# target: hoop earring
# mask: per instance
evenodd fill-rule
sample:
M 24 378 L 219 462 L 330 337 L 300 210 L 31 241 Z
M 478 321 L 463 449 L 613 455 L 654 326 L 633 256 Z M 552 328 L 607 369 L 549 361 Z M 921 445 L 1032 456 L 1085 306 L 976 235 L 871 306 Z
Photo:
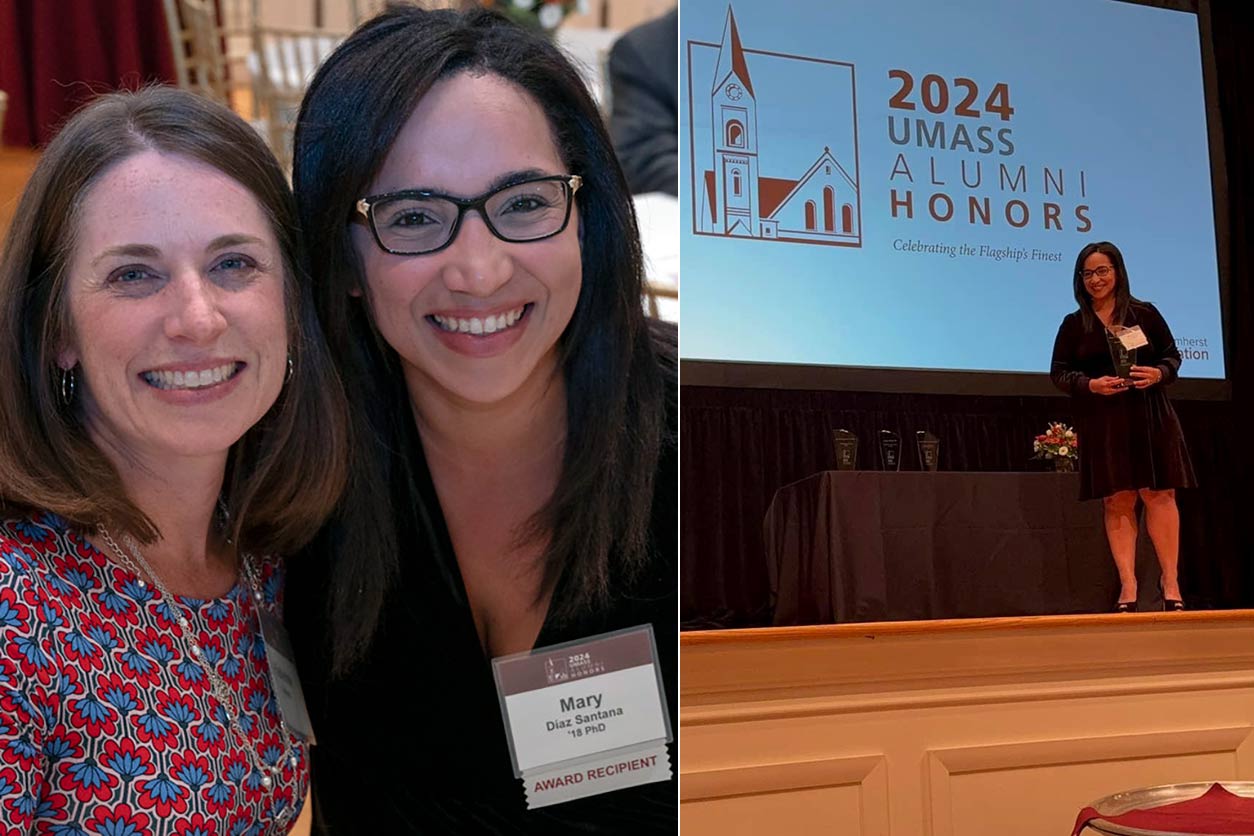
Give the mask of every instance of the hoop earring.
M 61 401 L 64 406 L 70 406 L 73 402 L 76 390 L 76 378 L 74 367 L 60 370 L 60 381 L 59 392 Z
M 291 381 L 294 375 L 294 364 L 290 352 L 287 358 L 287 370 L 285 380 L 285 384 Z

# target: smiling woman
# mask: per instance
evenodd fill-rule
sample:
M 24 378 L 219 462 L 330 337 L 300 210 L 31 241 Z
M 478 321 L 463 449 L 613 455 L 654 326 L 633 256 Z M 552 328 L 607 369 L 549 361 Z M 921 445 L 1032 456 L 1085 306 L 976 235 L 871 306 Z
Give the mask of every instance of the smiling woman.
M 1184 610 L 1177 572 L 1180 523 L 1174 489 L 1197 486 L 1181 425 L 1164 389 L 1178 378 L 1181 358 L 1168 324 L 1153 304 L 1133 298 L 1122 252 L 1111 242 L 1093 242 L 1082 248 L 1076 260 L 1072 283 L 1078 309 L 1065 318 L 1056 336 L 1050 376 L 1057 387 L 1073 397 L 1077 419 L 1077 434 L 1085 445 L 1081 461 L 1081 499 L 1102 498 L 1106 533 L 1122 585 L 1114 609 L 1123 614 L 1137 610 L 1136 548 L 1138 499 L 1145 504 L 1147 528 L 1159 560 L 1163 596 L 1168 611 Z
M 319 736 L 315 767 L 319 805 L 329 832 L 546 833 L 615 831 L 672 832 L 677 823 L 676 788 L 666 762 L 664 719 L 676 709 L 675 331 L 644 316 L 642 258 L 632 203 L 596 105 L 569 63 L 548 40 L 486 12 L 459 14 L 397 7 L 361 27 L 328 59 L 311 84 L 298 121 L 293 181 L 314 258 L 319 307 L 350 394 L 357 438 L 350 491 L 332 523 L 289 579 L 290 614 Z M 646 704 L 631 714 L 658 720 L 644 737 L 618 713 L 627 695 L 609 689 L 611 661 L 600 651 L 642 624 L 655 633 L 656 655 L 645 639 L 630 671 L 644 672 Z M 554 765 L 608 754 L 606 739 L 653 745 L 651 753 L 568 769 Z M 536 699 L 533 725 L 506 728 L 501 706 Z M 541 807 L 535 793 L 576 786 L 614 789 L 593 799 L 564 795 Z M 538 681 L 583 689 L 577 694 L 537 688 L 516 653 L 539 656 Z M 585 691 L 596 692 L 605 717 L 574 713 Z M 524 789 L 511 766 L 541 775 Z M 557 716 L 584 717 L 584 726 L 567 728 Z
M 204 456 L 227 449 L 266 414 L 279 397 L 286 369 L 287 342 L 284 301 L 284 263 L 264 211 L 245 187 L 213 167 L 178 154 L 144 151 L 110 167 L 89 191 L 79 211 L 77 242 L 68 264 L 67 311 L 73 329 L 56 359 L 65 374 L 79 368 L 78 398 L 91 440 L 132 466 L 158 468 L 161 458 Z
M 277 164 L 251 128 L 224 109 L 179 90 L 150 89 L 102 97 L 73 118 L 46 149 L 23 195 L 0 260 L 0 674 L 5 704 L 0 743 L 11 754 L 0 774 L 0 799 L 13 831 L 189 833 L 217 821 L 265 835 L 308 829 L 309 730 L 298 692 L 282 686 L 291 677 L 271 627 L 281 614 L 283 565 L 278 556 L 302 547 L 330 512 L 344 484 L 347 452 L 344 401 L 313 311 L 290 191 Z
M 353 226 L 353 242 L 366 278 L 366 290 L 379 332 L 400 357 L 421 424 L 432 425 L 431 410 L 456 408 L 455 401 L 488 404 L 504 401 L 562 404 L 561 391 L 542 396 L 558 370 L 558 340 L 572 318 L 581 286 L 579 230 L 568 222 L 575 196 L 562 161 L 540 104 L 500 76 L 462 73 L 437 82 L 409 116 L 370 187 L 372 191 L 405 195 L 397 190 L 414 179 L 435 193 L 484 194 L 462 204 L 480 206 L 464 223 L 465 210 L 448 198 L 405 198 L 383 200 L 371 210 L 371 233 L 362 225 Z M 384 251 L 383 243 L 404 248 Z M 495 326 L 503 316 L 507 327 Z

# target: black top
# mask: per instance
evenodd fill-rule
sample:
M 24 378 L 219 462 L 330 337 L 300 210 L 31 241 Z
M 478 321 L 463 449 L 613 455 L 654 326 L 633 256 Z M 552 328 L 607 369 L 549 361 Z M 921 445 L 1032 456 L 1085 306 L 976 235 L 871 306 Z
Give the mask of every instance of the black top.
M 518 834 L 610 833 L 675 833 L 678 819 L 676 778 L 528 811 L 521 781 L 514 777 L 490 662 L 481 646 L 444 518 L 425 519 L 422 509 L 440 507 L 425 460 L 413 463 L 417 503 L 397 485 L 394 507 L 417 509 L 398 521 L 397 541 L 410 547 L 382 616 L 379 632 L 365 659 L 346 681 L 327 682 L 327 620 L 322 616 L 329 555 L 319 548 L 289 566 L 287 617 L 318 742 L 312 754 L 317 830 L 329 834 L 487 833 Z M 584 613 L 575 623 L 557 625 L 547 618 L 535 643 L 540 647 L 645 624 L 653 625 L 673 733 L 677 731 L 677 460 L 673 425 L 657 471 L 650 543 L 654 561 L 633 583 L 612 577 L 613 600 L 605 611 Z M 678 774 L 677 747 L 668 746 L 673 777 Z M 413 422 L 406 422 L 413 433 L 410 449 L 422 451 Z M 552 598 L 560 600 L 564 581 L 560 580 Z
M 664 192 L 677 196 L 678 182 L 678 14 L 677 9 L 626 32 L 612 47 L 608 61 L 611 107 L 609 126 L 615 149 L 632 193 Z
M 1151 303 L 1133 301 L 1123 326 L 1140 326 L 1149 344 L 1134 350 L 1129 360 L 1134 365 L 1156 367 L 1163 373 L 1162 382 L 1143 389 L 1132 388 L 1106 397 L 1089 391 L 1090 379 L 1116 375 L 1116 353 L 1119 345 L 1095 316 L 1093 329 L 1086 330 L 1079 310 L 1066 316 L 1060 326 L 1052 353 L 1051 378 L 1056 386 L 1073 397 L 1081 467 L 1081 499 L 1109 496 L 1118 491 L 1142 488 L 1162 489 L 1195 487 L 1196 481 L 1179 421 L 1167 397 L 1165 387 L 1177 379 L 1181 358 L 1167 323 Z

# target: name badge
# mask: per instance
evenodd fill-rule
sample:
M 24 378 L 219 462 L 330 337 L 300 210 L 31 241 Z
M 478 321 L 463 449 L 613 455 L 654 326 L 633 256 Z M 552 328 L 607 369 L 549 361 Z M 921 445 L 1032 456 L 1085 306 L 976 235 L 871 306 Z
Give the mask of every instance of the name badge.
M 671 766 L 666 744 L 673 741 L 651 624 L 494 659 L 493 670 L 506 729 L 515 775 L 522 780 L 529 810 L 636 785 L 671 779 Z
M 316 742 L 294 659 L 289 637 L 283 624 L 275 615 L 258 606 L 258 613 L 272 681 L 281 715 L 288 727 L 299 735 L 310 745 Z
M 1123 328 L 1115 332 L 1118 338 L 1125 349 L 1132 350 L 1148 345 L 1149 342 L 1139 325 L 1128 328 Z

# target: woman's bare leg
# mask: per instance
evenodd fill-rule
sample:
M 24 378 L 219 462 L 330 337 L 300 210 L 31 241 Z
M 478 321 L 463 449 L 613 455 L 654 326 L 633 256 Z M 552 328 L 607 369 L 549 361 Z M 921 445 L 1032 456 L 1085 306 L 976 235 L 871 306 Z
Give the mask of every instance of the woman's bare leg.
M 1180 520 L 1174 490 L 1170 489 L 1161 490 L 1142 489 L 1138 492 L 1146 507 L 1147 530 L 1156 552 L 1161 572 L 1164 599 L 1181 600 L 1177 571 L 1178 561 Z
M 1135 569 L 1137 526 L 1135 514 L 1137 492 L 1132 490 L 1118 492 L 1103 499 L 1104 523 L 1111 552 L 1119 574 L 1121 586 L 1119 602 L 1136 602 L 1138 593 Z

